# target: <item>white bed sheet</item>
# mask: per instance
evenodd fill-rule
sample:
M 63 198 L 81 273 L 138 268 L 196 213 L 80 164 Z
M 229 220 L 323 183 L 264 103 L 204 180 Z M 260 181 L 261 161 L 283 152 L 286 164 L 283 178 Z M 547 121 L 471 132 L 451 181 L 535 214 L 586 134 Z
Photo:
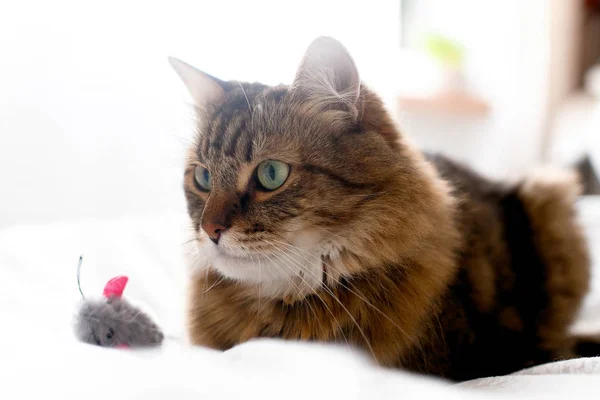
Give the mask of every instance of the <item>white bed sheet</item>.
M 255 399 L 286 398 L 325 398 L 388 399 L 439 396 L 449 399 L 492 398 L 597 398 L 600 391 L 600 358 L 565 361 L 529 369 L 510 376 L 481 379 L 456 385 L 399 371 L 389 371 L 375 367 L 359 353 L 343 347 L 264 340 L 252 341 L 224 353 L 188 346 L 183 329 L 183 307 L 186 271 L 183 260 L 183 245 L 187 239 L 187 220 L 183 214 L 131 217 L 112 220 L 86 220 L 56 223 L 43 226 L 16 226 L 0 231 L 0 314 L 2 323 L 0 331 L 0 399 L 33 398 L 142 399 L 235 398 Z M 87 296 L 100 296 L 104 284 L 112 275 L 127 274 L 131 279 L 124 295 L 141 304 L 156 317 L 168 336 L 166 343 L 161 349 L 133 351 L 110 350 L 78 343 L 72 333 L 73 315 L 80 297 L 76 283 L 76 265 L 80 254 L 85 255 L 82 270 L 82 289 Z M 600 329 L 598 279 L 594 279 L 594 293 L 588 299 L 577 329 L 581 331 Z M 600 207 L 594 199 L 581 205 L 594 252 L 600 236 Z

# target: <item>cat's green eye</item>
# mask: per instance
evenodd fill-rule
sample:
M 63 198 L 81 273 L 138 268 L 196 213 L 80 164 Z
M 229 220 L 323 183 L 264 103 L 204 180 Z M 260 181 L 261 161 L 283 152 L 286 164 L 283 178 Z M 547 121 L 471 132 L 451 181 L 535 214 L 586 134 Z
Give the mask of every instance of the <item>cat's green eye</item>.
M 256 171 L 256 175 L 258 182 L 262 188 L 267 191 L 272 191 L 277 189 L 284 184 L 288 177 L 290 168 L 289 165 L 283 162 L 274 160 L 266 160 L 259 165 Z
M 199 165 L 195 167 L 194 174 L 194 178 L 196 183 L 200 190 L 206 191 L 210 191 L 211 187 L 211 176 L 209 171 L 204 167 Z

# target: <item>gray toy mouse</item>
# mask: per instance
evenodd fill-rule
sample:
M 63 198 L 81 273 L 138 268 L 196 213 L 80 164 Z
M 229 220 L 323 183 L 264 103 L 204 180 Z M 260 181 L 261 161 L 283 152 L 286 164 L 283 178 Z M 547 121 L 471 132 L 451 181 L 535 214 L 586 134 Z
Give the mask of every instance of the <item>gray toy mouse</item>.
M 104 347 L 121 348 L 155 346 L 160 345 L 164 338 L 162 331 L 152 320 L 149 316 L 122 298 L 122 294 L 128 281 L 127 276 L 121 276 L 111 279 L 104 288 L 104 299 L 98 300 L 84 300 L 78 312 L 75 327 L 75 333 L 79 340 Z

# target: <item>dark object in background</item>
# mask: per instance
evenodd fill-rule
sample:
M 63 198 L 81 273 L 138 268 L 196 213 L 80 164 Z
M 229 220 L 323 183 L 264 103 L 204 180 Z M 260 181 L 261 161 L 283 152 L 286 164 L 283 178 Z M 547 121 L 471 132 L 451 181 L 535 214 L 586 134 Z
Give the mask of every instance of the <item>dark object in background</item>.
M 592 164 L 589 156 L 585 155 L 578 163 L 576 163 L 575 167 L 580 176 L 583 187 L 582 195 L 596 195 L 600 194 L 600 181 L 598 178 L 597 172 Z
M 583 0 L 583 20 L 581 21 L 582 37 L 582 42 L 579 44 L 581 52 L 581 58 L 579 64 L 580 86 L 584 85 L 584 77 L 587 71 L 595 65 L 600 63 L 600 0 Z

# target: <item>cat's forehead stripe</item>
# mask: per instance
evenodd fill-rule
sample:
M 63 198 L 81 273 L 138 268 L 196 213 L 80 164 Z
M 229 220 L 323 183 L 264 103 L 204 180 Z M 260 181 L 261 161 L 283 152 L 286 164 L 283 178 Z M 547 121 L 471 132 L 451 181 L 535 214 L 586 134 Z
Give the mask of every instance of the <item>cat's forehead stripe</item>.
M 236 158 L 250 162 L 252 158 L 254 137 L 257 133 L 251 129 L 254 116 L 253 102 L 257 94 L 256 87 L 253 92 L 250 87 L 243 90 L 232 91 L 235 95 L 222 107 L 215 111 L 210 120 L 203 138 L 204 142 L 202 147 L 202 151 L 206 156 L 209 152 L 209 148 L 213 148 L 215 154 Z M 265 88 L 258 88 L 258 94 L 262 94 Z M 258 111 L 260 114 L 260 107 Z
M 248 163 L 252 162 L 258 144 L 263 143 L 259 133 L 274 127 L 273 113 L 278 113 L 278 106 L 285 102 L 288 90 L 285 86 L 275 87 L 269 87 L 258 84 L 241 83 L 243 89 L 236 83 L 230 91 L 230 97 L 221 107 L 217 108 L 207 120 L 205 125 L 201 125 L 196 153 L 199 160 L 206 163 L 218 165 L 227 162 L 230 168 L 237 167 L 242 163 Z M 279 112 L 279 118 L 284 117 Z
M 209 146 L 220 150 L 223 137 L 222 133 L 224 125 L 225 127 L 229 122 L 229 116 L 224 114 L 228 114 L 228 111 L 226 107 L 222 107 L 215 113 L 211 119 L 211 123 L 209 128 L 206 133 L 208 141 Z
M 246 118 L 238 114 L 236 118 L 232 118 L 232 121 L 226 129 L 224 134 L 225 138 L 224 154 L 227 156 L 234 157 L 235 155 L 238 142 L 242 133 L 245 133 L 246 127 Z
M 254 145 L 253 141 L 249 140 L 247 140 L 246 143 L 246 148 L 244 153 L 246 162 L 250 162 L 251 161 L 253 157 L 253 153 Z

